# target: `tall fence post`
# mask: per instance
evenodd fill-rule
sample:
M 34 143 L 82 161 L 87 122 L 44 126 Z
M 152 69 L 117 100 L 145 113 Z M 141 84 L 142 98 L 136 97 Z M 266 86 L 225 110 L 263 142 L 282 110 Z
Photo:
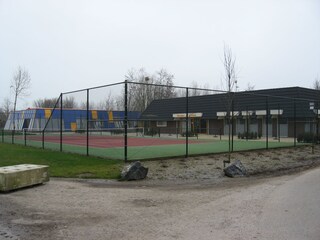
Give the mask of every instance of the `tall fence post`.
M 86 155 L 89 156 L 89 89 L 87 89 L 87 104 L 86 119 L 86 134 L 87 132 L 86 141 Z
M 268 135 L 269 131 L 268 127 L 269 123 L 269 112 L 268 99 L 268 95 L 266 98 L 266 149 L 268 149 Z
M 189 116 L 188 96 L 188 90 L 190 89 L 186 88 L 186 152 L 185 157 L 188 158 L 189 152 L 188 145 L 190 144 L 188 143 L 189 137 L 189 128 L 188 126 L 189 118 L 188 114 Z
M 39 121 L 39 131 L 41 128 L 42 124 L 42 120 L 40 119 L 42 119 L 40 114 Z M 46 121 L 45 124 L 43 125 L 46 125 Z M 49 120 L 49 119 L 48 118 L 48 120 Z
M 249 129 L 249 118 L 248 111 L 248 107 L 246 107 L 246 141 L 248 141 Z
M 319 121 L 317 115 L 316 117 L 316 144 L 318 144 L 319 140 Z
M 319 102 L 317 105 L 317 110 L 316 115 L 315 119 L 316 117 L 315 121 L 316 119 L 316 144 L 318 144 L 319 138 L 319 120 L 318 115 L 319 117 L 318 113 L 319 115 Z
M 228 159 L 229 163 L 231 159 L 230 160 L 231 156 L 230 157 L 231 150 L 231 134 L 230 136 L 231 132 L 231 124 L 230 122 L 231 114 L 229 106 L 228 107 L 227 111 L 228 123 Z
M 45 130 L 43 128 L 42 133 L 42 149 L 44 149 L 44 134 Z
M 51 122 L 51 132 L 58 132 L 58 130 L 54 130 L 53 127 L 52 121 L 49 121 L 53 118 L 54 112 L 59 106 L 59 101 L 61 101 L 62 93 L 61 93 L 54 106 L 52 111 L 51 112 L 50 116 L 49 116 L 46 121 L 44 118 L 44 127 L 42 129 L 42 147 L 44 150 L 44 143 L 45 139 L 44 135 L 46 130 L 49 123 Z M 42 125 L 41 121 L 41 117 L 39 118 L 40 120 L 40 124 L 39 122 L 40 129 Z M 60 106 L 61 110 L 62 109 L 61 107 L 62 103 Z M 61 138 L 60 141 L 61 143 Z M 61 126 L 61 123 L 60 124 Z
M 61 92 L 61 96 L 60 109 L 60 149 L 61 153 L 63 149 L 62 150 L 62 145 L 63 137 L 62 135 L 63 131 L 62 133 L 63 127 L 63 95 Z
M 124 105 L 125 109 L 124 120 L 124 152 L 124 159 L 126 163 L 128 160 L 128 151 L 127 153 L 128 147 L 128 138 L 127 134 L 128 128 L 128 105 L 127 107 L 128 101 L 127 97 L 128 87 L 128 82 L 129 81 L 125 80 L 125 94 Z
M 26 131 L 23 127 L 22 129 L 22 131 L 24 138 L 24 146 L 27 146 L 27 142 Z
M 233 95 L 231 102 L 232 114 L 231 122 L 232 120 L 231 125 L 231 129 L 232 127 L 231 132 L 231 152 L 233 152 L 234 140 L 234 92 Z
M 278 139 L 278 142 L 280 142 L 280 130 L 281 132 L 280 123 L 280 107 L 278 103 L 278 119 L 277 117 L 278 125 L 277 123 L 278 127 L 277 125 L 278 129 L 278 137 L 277 135 Z
M 296 147 L 296 101 L 294 98 L 294 147 Z
M 14 140 L 15 130 L 15 120 L 16 122 L 15 117 L 16 113 L 14 110 L 13 115 L 13 123 L 12 138 L 12 144 L 14 144 Z

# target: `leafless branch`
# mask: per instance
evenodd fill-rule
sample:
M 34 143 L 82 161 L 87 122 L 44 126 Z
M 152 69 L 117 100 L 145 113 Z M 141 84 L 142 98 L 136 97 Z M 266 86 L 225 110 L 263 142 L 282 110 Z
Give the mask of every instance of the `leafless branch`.
M 313 84 L 313 88 L 317 90 L 320 90 L 320 80 L 319 76 L 317 76 L 314 81 Z
M 31 85 L 31 78 L 27 70 L 24 69 L 20 66 L 19 65 L 16 71 L 13 76 L 11 83 L 11 88 L 14 94 L 14 100 L 13 119 L 13 127 L 14 131 L 16 127 L 15 124 L 15 117 L 17 102 L 18 98 L 25 96 L 26 96 L 30 93 L 28 91 Z

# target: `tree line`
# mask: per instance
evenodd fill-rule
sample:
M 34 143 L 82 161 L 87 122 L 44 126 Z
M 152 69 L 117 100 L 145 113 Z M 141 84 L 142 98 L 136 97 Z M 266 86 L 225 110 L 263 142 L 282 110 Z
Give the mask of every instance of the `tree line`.
M 186 90 L 182 88 L 174 88 L 174 75 L 170 73 L 165 69 L 161 69 L 153 73 L 149 73 L 143 68 L 137 69 L 132 69 L 127 72 L 125 79 L 136 84 L 128 83 L 128 91 L 127 98 L 129 111 L 144 111 L 149 104 L 154 100 L 186 96 Z M 0 107 L 0 128 L 3 128 L 10 112 L 16 112 L 17 103 L 20 98 L 28 96 L 31 83 L 31 78 L 29 72 L 20 66 L 18 66 L 12 77 L 10 89 L 13 96 L 13 101 L 8 97 L 4 98 L 2 105 Z M 222 61 L 224 69 L 223 79 L 221 81 L 221 88 L 228 92 L 237 91 L 237 74 L 235 68 L 235 57 L 229 47 L 225 45 L 224 53 Z M 112 92 L 106 92 L 104 99 L 97 102 L 90 102 L 89 109 L 106 110 L 124 110 L 124 89 L 120 94 L 116 95 Z M 188 92 L 188 96 L 192 96 L 212 94 L 209 90 L 209 84 L 200 85 L 197 81 L 193 81 Z M 58 98 L 40 98 L 32 102 L 32 107 L 39 108 L 49 108 L 60 107 L 60 103 L 56 106 Z M 79 102 L 72 96 L 63 96 L 63 108 L 70 108 L 87 109 L 87 101 Z M 312 88 L 320 91 L 320 78 L 316 76 Z M 245 91 L 250 91 L 254 90 L 255 86 L 249 82 Z
M 128 82 L 128 92 L 127 96 L 128 102 L 128 109 L 131 111 L 142 111 L 154 100 L 178 97 L 185 97 L 185 90 L 175 89 L 174 86 L 174 75 L 170 73 L 165 69 L 161 69 L 150 74 L 143 68 L 137 70 L 133 69 L 129 70 L 125 77 Z M 89 109 L 108 110 L 124 110 L 124 89 L 120 94 L 116 95 L 106 88 L 106 97 L 98 102 L 90 102 Z M 68 108 L 87 109 L 87 105 L 86 101 L 81 102 L 77 102 L 74 96 L 63 96 L 63 108 Z M 33 101 L 33 107 L 40 108 L 54 108 L 59 98 L 41 98 Z M 188 96 L 193 96 L 203 94 L 209 94 L 209 92 L 192 89 L 202 87 L 195 82 L 193 82 Z M 56 107 L 60 108 L 60 102 Z M 204 84 L 204 88 L 208 87 Z

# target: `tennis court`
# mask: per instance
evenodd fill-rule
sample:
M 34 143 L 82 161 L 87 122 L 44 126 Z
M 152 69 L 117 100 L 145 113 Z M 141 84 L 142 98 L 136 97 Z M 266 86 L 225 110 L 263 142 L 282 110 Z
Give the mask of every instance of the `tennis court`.
M 185 156 L 186 154 L 191 155 L 206 154 L 228 152 L 229 144 L 229 140 L 210 137 L 205 135 L 197 137 L 189 137 L 187 146 L 186 144 L 186 138 L 166 135 L 158 136 L 145 136 L 136 132 L 129 132 L 127 140 L 127 159 L 131 160 L 152 159 L 159 158 Z M 28 146 L 43 147 L 47 149 L 60 150 L 61 146 L 63 151 L 84 154 L 94 155 L 112 159 L 123 159 L 125 151 L 125 139 L 123 134 L 112 134 L 100 131 L 98 132 L 90 133 L 87 141 L 87 134 L 83 133 L 75 133 L 67 132 L 62 134 L 62 143 L 60 146 L 60 133 L 53 133 L 42 135 L 41 133 L 37 134 L 16 135 L 14 141 L 19 144 L 24 144 Z M 235 139 L 233 142 L 233 151 L 239 151 L 259 149 L 266 149 L 266 142 L 263 140 L 239 140 Z M 293 146 L 293 141 L 287 141 L 283 140 L 282 142 L 268 140 L 268 148 L 288 147 Z M 6 136 L 4 142 L 11 142 L 11 136 Z
M 185 145 L 186 141 L 185 139 L 180 139 L 149 137 L 129 136 L 128 139 L 127 146 L 130 147 L 144 146 L 146 147 L 150 146 L 173 145 L 178 145 L 180 144 Z M 88 141 L 89 147 L 102 148 L 112 148 L 123 147 L 125 144 L 125 140 L 123 135 L 114 135 L 116 136 L 109 135 L 105 135 L 104 136 L 102 132 L 101 135 L 97 134 L 90 134 L 88 137 Z M 67 133 L 62 135 L 62 142 L 63 144 L 79 146 L 87 146 L 87 134 L 79 134 Z M 60 135 L 58 134 L 50 135 L 45 135 L 43 140 L 47 143 L 60 143 Z M 31 135 L 27 137 L 28 141 L 42 141 L 42 135 Z M 202 141 L 194 140 L 189 140 L 189 144 L 198 144 Z

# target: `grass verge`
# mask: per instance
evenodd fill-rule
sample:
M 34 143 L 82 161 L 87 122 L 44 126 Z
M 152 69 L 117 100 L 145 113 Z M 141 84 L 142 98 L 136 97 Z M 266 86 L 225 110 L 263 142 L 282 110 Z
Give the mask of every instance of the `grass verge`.
M 123 161 L 115 160 L 110 160 L 102 158 L 90 156 L 90 157 L 74 154 L 41 149 L 32 147 L 25 147 L 20 145 L 16 145 L 4 143 L 0 143 L 0 166 L 5 166 L 21 164 L 36 164 L 49 165 L 50 176 L 55 177 L 78 178 L 76 177 L 87 178 L 119 179 L 120 175 L 120 171 L 123 166 Z

